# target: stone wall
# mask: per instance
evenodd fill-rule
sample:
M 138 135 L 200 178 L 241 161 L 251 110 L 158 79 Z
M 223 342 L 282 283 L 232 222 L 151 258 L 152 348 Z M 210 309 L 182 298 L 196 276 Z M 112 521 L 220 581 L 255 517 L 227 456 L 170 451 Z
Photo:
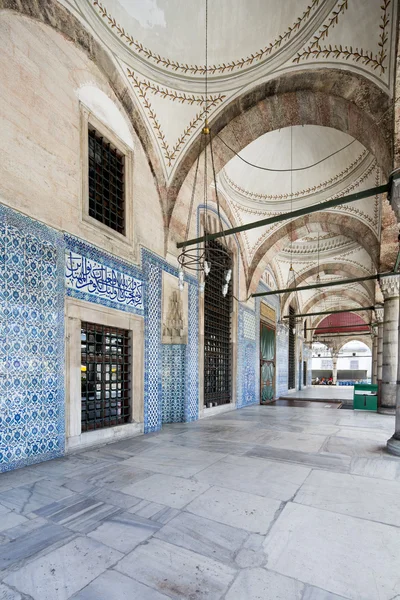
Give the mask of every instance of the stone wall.
M 164 226 L 160 202 L 154 179 L 138 137 L 107 79 L 86 54 L 50 27 L 13 13 L 2 11 L 0 15 L 0 36 L 2 40 L 0 55 L 1 86 L 0 119 L 1 126 L 0 151 L 2 158 L 0 165 L 0 201 L 5 204 L 57 229 L 79 237 L 126 259 L 139 261 L 138 247 L 142 244 L 159 255 L 164 255 Z M 81 126 L 80 89 L 88 85 L 93 86 L 113 102 L 132 137 L 134 173 L 132 195 L 133 201 L 133 223 L 135 247 L 84 221 L 82 215 Z M 109 126 L 106 112 L 100 109 L 96 117 Z

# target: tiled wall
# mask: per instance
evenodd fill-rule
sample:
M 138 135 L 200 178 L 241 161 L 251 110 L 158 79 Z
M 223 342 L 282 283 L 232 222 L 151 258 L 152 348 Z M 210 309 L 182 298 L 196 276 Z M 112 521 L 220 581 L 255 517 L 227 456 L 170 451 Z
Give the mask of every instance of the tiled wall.
M 276 346 L 277 352 L 277 396 L 285 395 L 288 391 L 288 351 L 289 347 L 288 328 L 283 333 L 281 332 L 277 337 L 277 342 Z
M 198 419 L 199 387 L 198 359 L 199 355 L 198 310 L 199 304 L 197 282 L 190 277 L 185 280 L 189 288 L 188 343 L 179 347 L 161 344 L 161 291 L 163 270 L 177 276 L 177 269 L 147 250 L 142 250 L 141 267 L 125 262 L 79 239 L 62 234 L 4 207 L 0 208 L 0 471 L 63 455 L 65 442 L 64 355 L 64 295 L 143 316 L 145 333 L 144 432 L 159 431 L 164 421 L 192 421 Z M 240 305 L 238 313 L 238 338 L 237 407 L 258 402 L 259 376 L 259 303 L 255 303 L 255 311 Z
M 177 270 L 149 251 L 142 250 L 142 268 L 124 262 L 76 238 L 62 234 L 4 207 L 0 207 L 0 472 L 64 454 L 65 441 L 64 356 L 64 301 L 65 295 L 143 316 L 145 323 L 144 432 L 160 430 L 163 419 L 162 373 L 170 359 L 163 351 L 161 340 L 161 278 L 163 269 L 177 276 Z M 183 367 L 177 381 L 175 370 L 171 379 L 164 378 L 164 392 L 171 394 L 171 383 L 179 381 L 181 397 L 184 401 L 172 420 L 196 420 L 198 415 L 198 292 L 195 280 L 188 278 L 186 283 L 189 287 L 189 321 L 188 344 L 179 348 L 179 362 Z
M 64 262 L 63 239 L 61 235 L 12 211 L 0 206 L 0 472 L 46 459 L 58 457 L 63 454 L 65 441 L 64 414 Z
M 237 380 L 237 407 L 241 407 L 258 402 L 258 388 L 256 384 L 257 374 L 257 368 L 256 351 L 257 345 L 256 341 L 258 328 L 256 325 L 256 315 L 254 311 L 251 311 L 239 304 L 238 331 L 238 357 Z
M 163 344 L 162 351 L 162 423 L 185 422 L 185 359 L 186 345 L 180 344 Z

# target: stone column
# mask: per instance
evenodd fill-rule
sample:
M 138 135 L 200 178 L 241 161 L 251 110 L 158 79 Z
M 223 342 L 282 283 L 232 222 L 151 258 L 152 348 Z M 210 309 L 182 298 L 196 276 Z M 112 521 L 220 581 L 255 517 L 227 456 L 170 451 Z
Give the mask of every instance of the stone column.
M 388 440 L 387 445 L 388 452 L 396 456 L 400 456 L 400 352 L 398 356 L 397 374 L 396 397 L 396 409 L 395 430 L 394 435 Z M 398 337 L 397 341 L 399 349 L 400 341 L 400 314 L 399 314 Z
M 393 414 L 395 410 L 396 402 L 396 389 L 398 361 L 398 336 L 399 314 L 399 295 L 400 275 L 395 275 L 383 278 L 380 283 L 384 298 L 383 342 L 382 380 L 381 393 L 381 401 L 377 412 Z
M 371 383 L 376 385 L 377 381 L 377 375 L 378 353 L 378 332 L 376 326 L 373 331 L 374 331 L 373 337 L 372 340 L 372 351 L 371 374 Z
M 378 323 L 377 351 L 377 383 L 381 385 L 382 377 L 383 350 L 383 322 L 384 312 L 383 307 L 376 307 L 375 310 L 376 319 Z
M 337 385 L 337 367 L 338 357 L 338 353 L 334 352 L 332 354 L 332 363 L 333 367 L 332 371 L 333 385 Z

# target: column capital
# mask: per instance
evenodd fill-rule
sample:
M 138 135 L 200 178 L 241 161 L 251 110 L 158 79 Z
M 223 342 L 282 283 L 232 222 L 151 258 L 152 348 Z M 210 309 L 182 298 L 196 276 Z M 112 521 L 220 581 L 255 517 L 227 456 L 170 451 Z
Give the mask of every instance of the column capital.
M 376 319 L 378 323 L 382 323 L 383 321 L 384 315 L 384 311 L 383 307 L 375 307 L 375 311 Z
M 380 286 L 385 300 L 396 297 L 400 295 L 400 274 L 394 274 L 394 275 L 383 278 L 380 281 Z

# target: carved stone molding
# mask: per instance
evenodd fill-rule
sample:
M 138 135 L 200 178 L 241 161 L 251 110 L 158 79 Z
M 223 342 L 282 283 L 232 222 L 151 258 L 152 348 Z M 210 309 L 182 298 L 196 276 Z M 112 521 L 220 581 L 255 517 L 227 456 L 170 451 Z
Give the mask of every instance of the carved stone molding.
M 380 285 L 383 295 L 386 300 L 390 298 L 397 297 L 400 295 L 400 275 L 395 275 L 386 277 L 380 281 Z
M 376 308 L 375 309 L 375 313 L 377 322 L 379 323 L 383 323 L 384 313 L 384 309 L 380 307 Z

